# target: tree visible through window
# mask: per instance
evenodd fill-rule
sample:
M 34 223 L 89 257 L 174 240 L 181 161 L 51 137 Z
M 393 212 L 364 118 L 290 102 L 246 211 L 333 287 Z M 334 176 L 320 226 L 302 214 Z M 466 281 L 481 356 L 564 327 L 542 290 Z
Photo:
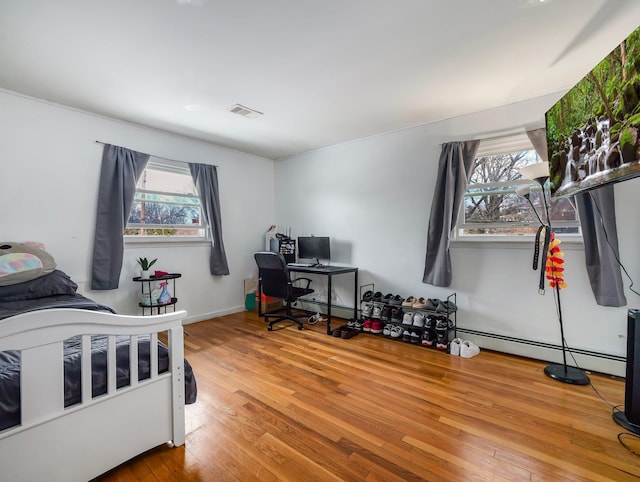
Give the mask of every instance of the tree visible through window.
M 482 152 L 482 142 L 478 156 L 473 163 L 458 226 L 458 238 L 487 235 L 501 235 L 505 236 L 534 235 L 540 223 L 536 214 L 527 200 L 516 193 L 516 189 L 524 184 L 531 185 L 530 199 L 544 223 L 547 219 L 540 186 L 528 180 L 522 180 L 519 168 L 541 161 L 533 148 L 492 152 Z M 576 213 L 568 199 L 551 199 L 549 205 L 551 222 L 555 232 L 576 234 L 580 231 Z
M 201 238 L 205 237 L 200 202 L 193 181 L 187 166 L 174 163 L 154 161 L 150 160 L 147 165 L 136 186 L 136 192 L 125 232 L 126 236 L 147 237 L 176 237 Z

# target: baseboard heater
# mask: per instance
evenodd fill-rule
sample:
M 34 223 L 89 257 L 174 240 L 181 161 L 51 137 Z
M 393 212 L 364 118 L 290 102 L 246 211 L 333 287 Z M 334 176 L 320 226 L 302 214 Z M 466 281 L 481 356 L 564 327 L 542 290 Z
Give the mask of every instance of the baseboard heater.
M 465 339 L 470 336 L 479 346 L 498 351 L 551 362 L 561 362 L 562 345 L 514 337 L 465 328 L 457 327 L 458 337 Z M 569 345 L 567 364 L 573 366 L 577 364 L 579 368 L 621 377 L 625 377 L 626 365 L 626 357 L 624 356 L 571 347 Z M 526 350 L 518 349 L 517 344 L 530 347 Z
M 562 362 L 562 349 L 560 345 L 493 333 L 484 331 L 458 327 L 457 336 L 464 339 L 470 339 L 476 343 L 482 348 L 529 358 L 552 362 Z M 579 367 L 583 369 L 624 378 L 626 374 L 626 356 L 616 355 L 584 349 L 570 347 L 570 352 L 576 360 Z M 299 299 L 297 304 L 298 308 L 314 313 L 319 312 L 326 315 L 326 302 L 318 300 L 311 300 Z M 353 315 L 353 308 L 334 304 L 332 302 L 332 316 L 349 320 Z M 568 364 L 575 366 L 573 358 L 568 354 Z

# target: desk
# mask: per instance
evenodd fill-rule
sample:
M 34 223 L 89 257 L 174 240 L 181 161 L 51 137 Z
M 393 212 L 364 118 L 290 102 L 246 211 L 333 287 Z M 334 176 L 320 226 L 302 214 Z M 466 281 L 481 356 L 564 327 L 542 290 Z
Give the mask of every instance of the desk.
M 327 293 L 328 291 L 327 302 L 327 335 L 331 334 L 331 312 L 332 304 L 331 300 L 332 286 L 332 276 L 339 275 L 350 273 L 354 273 L 354 307 L 353 318 L 357 319 L 358 309 L 358 267 L 328 266 L 317 267 L 307 266 L 301 266 L 287 265 L 290 272 L 314 274 L 327 276 L 328 282 Z

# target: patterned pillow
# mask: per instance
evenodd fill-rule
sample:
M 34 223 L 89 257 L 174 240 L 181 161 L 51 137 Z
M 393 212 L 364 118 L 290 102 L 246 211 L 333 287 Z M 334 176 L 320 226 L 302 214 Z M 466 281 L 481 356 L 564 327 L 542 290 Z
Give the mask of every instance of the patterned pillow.
M 0 242 L 0 286 L 10 285 L 32 280 L 52 272 L 56 267 L 56 263 L 53 257 L 43 249 L 22 243 L 8 242 Z

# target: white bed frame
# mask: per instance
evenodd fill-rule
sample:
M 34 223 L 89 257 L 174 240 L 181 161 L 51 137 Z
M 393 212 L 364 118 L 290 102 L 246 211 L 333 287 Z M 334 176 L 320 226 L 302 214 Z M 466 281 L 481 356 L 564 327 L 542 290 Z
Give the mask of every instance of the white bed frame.
M 0 479 L 10 481 L 87 481 L 154 447 L 169 442 L 178 447 L 185 442 L 184 397 L 184 357 L 182 320 L 187 316 L 186 311 L 150 316 L 130 316 L 74 309 L 50 309 L 21 314 L 0 321 L 0 351 L 21 349 L 21 424 L 0 432 Z M 82 334 L 82 402 L 65 409 L 63 386 L 63 340 Z M 138 336 L 150 334 L 153 347 L 157 342 L 158 332 L 168 331 L 169 371 L 158 375 L 157 350 L 151 350 L 151 377 L 138 383 Z M 107 393 L 91 399 L 91 335 L 108 335 L 107 370 Z M 130 385 L 116 390 L 116 335 L 130 335 Z

